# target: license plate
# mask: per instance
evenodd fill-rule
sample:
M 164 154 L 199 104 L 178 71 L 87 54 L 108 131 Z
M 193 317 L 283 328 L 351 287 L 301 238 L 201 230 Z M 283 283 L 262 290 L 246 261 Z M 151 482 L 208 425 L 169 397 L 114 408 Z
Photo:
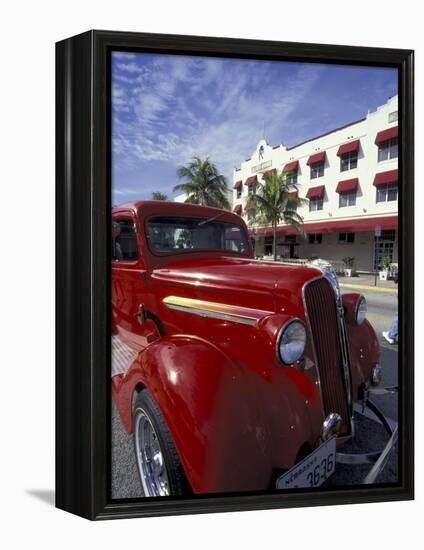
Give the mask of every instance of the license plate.
M 302 461 L 298 463 L 287 472 L 277 479 L 276 484 L 276 489 L 306 488 L 319 486 L 332 475 L 335 469 L 336 443 L 336 438 L 334 437 L 322 444 Z

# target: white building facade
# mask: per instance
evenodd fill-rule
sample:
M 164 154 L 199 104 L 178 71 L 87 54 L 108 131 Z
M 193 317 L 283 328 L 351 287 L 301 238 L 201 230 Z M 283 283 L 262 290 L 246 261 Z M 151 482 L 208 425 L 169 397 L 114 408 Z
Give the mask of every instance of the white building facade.
M 262 184 L 264 173 L 271 170 L 284 171 L 287 177 L 298 184 L 299 196 L 308 199 L 308 205 L 299 207 L 298 214 L 303 217 L 306 239 L 301 236 L 292 227 L 282 224 L 277 229 L 277 253 L 280 258 L 320 258 L 338 262 L 347 257 L 352 258 L 356 271 L 370 272 L 377 268 L 383 258 L 389 258 L 392 263 L 396 263 L 398 255 L 398 97 L 394 96 L 379 108 L 362 119 L 289 148 L 282 145 L 271 147 L 265 140 L 261 140 L 251 158 L 244 161 L 233 171 L 233 210 L 245 218 L 253 233 L 256 256 L 269 256 L 272 252 L 272 228 L 257 227 L 251 223 L 255 215 L 254 205 L 248 203 L 249 188 Z

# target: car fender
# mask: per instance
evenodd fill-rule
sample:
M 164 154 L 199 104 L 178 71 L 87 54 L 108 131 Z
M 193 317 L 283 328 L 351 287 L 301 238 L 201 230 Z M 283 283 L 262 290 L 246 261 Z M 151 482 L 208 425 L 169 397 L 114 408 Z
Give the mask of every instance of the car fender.
M 244 370 L 233 362 L 218 347 L 200 338 L 182 335 L 163 338 L 140 353 L 122 382 L 118 399 L 118 407 L 126 431 L 131 432 L 131 413 L 134 391 L 141 385 L 147 388 L 158 405 L 170 431 L 191 486 L 195 492 L 214 492 L 266 487 L 272 474 L 272 453 L 269 447 L 270 443 L 262 412 L 258 409 L 255 399 L 251 398 Z
M 285 397 L 280 386 L 278 393 L 270 382 L 263 379 L 258 392 L 258 379 L 251 380 L 252 371 L 230 360 L 218 347 L 198 337 L 181 335 L 165 337 L 140 353 L 122 381 L 117 402 L 123 423 L 127 431 L 131 432 L 131 411 L 134 392 L 140 386 L 146 387 L 158 405 L 170 431 L 191 487 L 196 492 L 214 492 L 267 489 L 271 479 L 273 468 L 288 461 L 292 462 L 305 437 L 301 424 L 306 425 L 309 434 L 310 424 L 304 400 L 300 394 L 296 400 L 292 390 Z M 291 435 L 290 445 L 287 445 L 287 434 Z
M 380 361 L 380 344 L 373 328 L 366 318 L 362 324 L 346 324 L 347 330 L 352 375 L 353 393 L 354 400 L 359 399 L 358 391 L 363 384 L 369 382 L 373 366 Z

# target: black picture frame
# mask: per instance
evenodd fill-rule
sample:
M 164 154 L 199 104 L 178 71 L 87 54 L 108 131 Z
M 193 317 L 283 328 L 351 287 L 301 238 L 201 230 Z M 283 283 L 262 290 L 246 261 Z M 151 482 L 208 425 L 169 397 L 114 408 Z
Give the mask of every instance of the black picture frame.
M 90 31 L 56 43 L 56 374 L 56 507 L 92 520 L 160 515 L 217 512 L 402 500 L 412 499 L 414 494 L 414 366 L 413 345 L 414 287 L 413 180 L 414 120 L 413 51 L 409 50 L 293 43 L 238 39 L 97 31 Z M 112 49 L 207 55 L 397 67 L 399 71 L 400 192 L 399 197 L 400 233 L 399 260 L 404 269 L 399 274 L 400 341 L 399 346 L 399 413 L 399 484 L 387 486 L 370 486 L 314 491 L 295 490 L 290 493 L 232 495 L 137 501 L 111 501 L 110 496 L 110 328 L 109 236 L 111 200 L 108 164 L 110 157 L 109 79 L 108 60 Z

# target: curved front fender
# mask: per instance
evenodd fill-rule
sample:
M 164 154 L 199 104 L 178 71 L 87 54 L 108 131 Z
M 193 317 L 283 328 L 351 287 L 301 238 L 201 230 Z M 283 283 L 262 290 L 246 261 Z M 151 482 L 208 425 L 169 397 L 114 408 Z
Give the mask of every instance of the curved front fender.
M 372 368 L 380 359 L 380 345 L 374 330 L 369 322 L 366 318 L 361 325 L 346 323 L 352 371 L 353 396 L 354 400 L 358 400 L 358 391 L 361 386 L 370 380 Z
M 187 476 L 194 491 L 199 493 L 258 490 L 265 490 L 269 485 L 274 468 L 286 469 L 292 466 L 302 445 L 306 443 L 313 447 L 318 439 L 323 418 L 316 377 L 312 368 L 302 373 L 296 368 L 269 363 L 258 357 L 256 368 L 245 359 L 236 364 L 218 347 L 198 337 L 181 335 L 163 338 L 140 353 L 124 378 L 115 399 L 125 428 L 130 433 L 133 394 L 138 386 L 146 387 L 155 399 L 170 430 Z
M 245 373 L 216 347 L 201 339 L 184 336 L 165 337 L 141 353 L 130 369 L 122 384 L 119 399 L 121 416 L 127 431 L 131 431 L 131 405 L 133 392 L 140 382 L 149 390 L 159 407 L 172 435 L 187 476 L 195 492 L 208 492 L 231 491 L 265 488 L 269 483 L 272 471 L 269 435 L 261 414 L 250 395 Z

